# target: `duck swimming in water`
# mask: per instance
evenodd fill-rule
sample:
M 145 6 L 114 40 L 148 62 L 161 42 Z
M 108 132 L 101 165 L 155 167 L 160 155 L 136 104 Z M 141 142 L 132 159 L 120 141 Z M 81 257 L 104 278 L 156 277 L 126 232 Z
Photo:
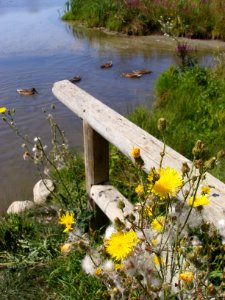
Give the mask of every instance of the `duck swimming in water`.
M 152 73 L 152 71 L 144 69 L 137 69 L 139 70 L 134 70 L 133 73 L 138 74 L 145 75 L 143 74 L 148 74 Z
M 75 83 L 80 81 L 81 79 L 82 78 L 78 75 L 75 76 L 69 80 L 70 82 Z
M 31 95 L 38 94 L 37 90 L 34 88 L 30 88 L 32 89 L 17 89 L 17 92 L 21 95 L 27 96 Z
M 130 72 L 124 72 L 123 74 L 122 72 L 122 77 L 129 78 L 138 78 L 142 76 L 142 74 L 140 74 L 133 72 L 128 73 Z
M 112 61 L 109 61 L 101 65 L 101 68 L 106 69 L 111 68 L 113 64 L 112 65 Z

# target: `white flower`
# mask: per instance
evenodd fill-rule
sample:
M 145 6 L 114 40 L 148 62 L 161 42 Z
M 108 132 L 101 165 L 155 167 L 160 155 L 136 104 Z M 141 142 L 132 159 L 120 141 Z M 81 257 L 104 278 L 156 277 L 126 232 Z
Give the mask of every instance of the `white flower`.
M 24 142 L 21 146 L 22 148 L 26 148 L 26 144 Z
M 43 146 L 43 150 L 45 150 L 49 147 L 46 145 L 45 145 Z
M 37 150 L 36 146 L 32 148 L 32 152 L 34 152 L 34 154 Z
M 94 275 L 95 273 L 95 266 L 89 255 L 86 255 L 82 261 L 81 264 L 83 269 L 87 274 Z

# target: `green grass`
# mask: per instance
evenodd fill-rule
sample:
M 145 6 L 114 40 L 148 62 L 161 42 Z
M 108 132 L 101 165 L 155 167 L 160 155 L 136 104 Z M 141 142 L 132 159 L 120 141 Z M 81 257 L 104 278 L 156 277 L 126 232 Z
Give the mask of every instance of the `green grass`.
M 159 21 L 161 17 L 165 23 L 169 20 L 173 29 L 173 33 L 177 36 L 183 36 L 193 38 L 202 38 L 225 39 L 224 14 L 224 0 L 210 0 L 206 1 L 192 0 L 182 1 L 184 0 L 172 0 L 168 1 L 164 0 L 133 0 L 128 1 L 116 0 L 68 0 L 63 20 L 78 20 L 90 27 L 104 27 L 111 30 L 121 31 L 125 33 L 139 35 L 155 33 L 159 33 L 161 29 Z
M 64 256 L 59 256 L 53 259 L 46 260 L 42 260 L 42 262 L 29 266 L 12 267 L 1 271 L 0 275 L 1 281 L 0 291 L 2 300 L 37 300 L 35 299 L 46 300 L 54 299 L 61 300 L 76 300 L 80 299 L 89 300 L 90 298 L 98 300 L 104 299 L 108 299 L 105 292 L 106 288 L 98 280 L 93 277 L 86 275 L 81 268 L 81 260 L 84 256 L 78 252 L 73 252 Z
M 197 66 L 184 69 L 183 71 L 172 66 L 159 77 L 156 83 L 156 92 L 157 100 L 154 109 L 151 111 L 144 107 L 137 107 L 135 111 L 130 116 L 130 120 L 137 124 L 145 130 L 160 139 L 160 134 L 157 128 L 157 120 L 161 117 L 166 118 L 168 125 L 165 134 L 166 143 L 177 151 L 192 160 L 192 148 L 197 140 L 202 140 L 206 146 L 205 158 L 209 158 L 212 156 L 216 156 L 217 152 L 224 148 L 225 142 L 225 127 L 224 129 L 225 114 L 224 110 L 225 106 L 225 78 L 221 71 L 221 69 L 218 74 L 219 67 L 211 68 Z M 225 175 L 223 171 L 225 166 L 225 162 L 223 161 L 211 172 L 222 181 L 225 181 Z
M 81 267 L 81 260 L 85 254 L 77 250 L 71 253 L 64 255 L 60 252 L 60 246 L 66 241 L 67 236 L 63 231 L 63 227 L 58 224 L 58 219 L 57 210 L 53 209 L 49 206 L 45 206 L 19 215 L 10 214 L 5 217 L 1 217 L 0 224 L 1 241 L 0 246 L 0 277 L 1 281 L 0 290 L 1 300 L 24 300 L 69 299 L 73 300 L 84 299 L 107 299 L 106 288 L 96 279 L 85 274 Z

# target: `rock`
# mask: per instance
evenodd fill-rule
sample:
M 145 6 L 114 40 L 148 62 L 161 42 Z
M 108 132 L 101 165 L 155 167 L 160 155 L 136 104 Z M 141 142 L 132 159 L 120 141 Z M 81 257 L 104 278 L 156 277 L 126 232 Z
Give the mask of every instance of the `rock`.
M 39 180 L 35 185 L 33 189 L 33 198 L 34 202 L 38 204 L 45 203 L 47 199 L 47 198 L 51 193 L 54 189 L 54 186 L 52 180 L 48 179 L 43 179 L 45 180 Z
M 32 201 L 27 200 L 23 201 L 15 201 L 12 203 L 11 204 L 7 210 L 8 215 L 10 213 L 20 213 L 25 210 L 33 207 L 34 206 L 34 202 Z

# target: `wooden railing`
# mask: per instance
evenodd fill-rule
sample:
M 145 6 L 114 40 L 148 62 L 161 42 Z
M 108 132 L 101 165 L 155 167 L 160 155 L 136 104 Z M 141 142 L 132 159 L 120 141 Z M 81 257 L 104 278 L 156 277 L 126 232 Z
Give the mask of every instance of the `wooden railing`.
M 133 147 L 140 148 L 142 158 L 144 162 L 144 168 L 147 173 L 153 167 L 158 168 L 160 163 L 160 153 L 163 148 L 163 143 L 134 124 L 77 86 L 71 83 L 67 80 L 63 80 L 55 83 L 52 90 L 54 95 L 66 106 L 83 120 L 84 152 L 85 161 L 86 183 L 87 191 L 93 205 L 97 204 L 98 206 L 112 222 L 117 217 L 124 219 L 121 210 L 117 208 L 117 200 L 123 199 L 125 206 L 125 211 L 130 212 L 132 209 L 132 205 L 122 194 L 109 184 L 109 142 L 116 147 L 125 155 L 132 160 L 131 152 Z M 221 235 L 225 238 L 225 231 L 222 225 L 223 220 L 225 221 L 225 184 L 220 181 L 207 172 L 206 178 L 204 183 L 213 187 L 210 199 L 210 205 L 204 207 L 203 214 L 204 218 L 213 224 L 219 231 Z M 167 146 L 163 162 L 163 165 L 173 167 L 180 171 L 183 162 L 187 162 L 190 166 L 192 164 L 189 160 L 171 148 Z

